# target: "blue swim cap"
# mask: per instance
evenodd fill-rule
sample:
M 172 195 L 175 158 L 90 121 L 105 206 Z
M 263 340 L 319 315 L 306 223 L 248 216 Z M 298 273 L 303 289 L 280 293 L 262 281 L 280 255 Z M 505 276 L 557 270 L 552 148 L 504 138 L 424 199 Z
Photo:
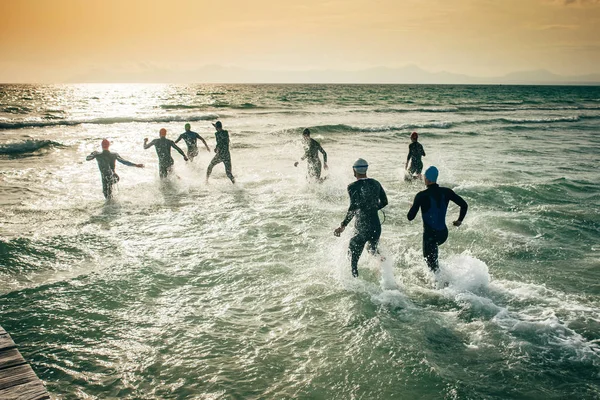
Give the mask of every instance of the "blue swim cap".
M 436 182 L 438 177 L 439 173 L 438 169 L 434 166 L 430 166 L 425 172 L 425 178 L 431 182 Z

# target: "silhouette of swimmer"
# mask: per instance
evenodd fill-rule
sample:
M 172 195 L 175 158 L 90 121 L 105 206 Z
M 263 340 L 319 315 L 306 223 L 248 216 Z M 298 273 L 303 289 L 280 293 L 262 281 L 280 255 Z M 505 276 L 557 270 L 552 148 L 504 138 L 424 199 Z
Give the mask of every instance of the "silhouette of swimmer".
M 211 161 L 207 169 L 206 178 L 207 183 L 214 166 L 222 162 L 225 166 L 226 174 L 231 181 L 231 182 L 235 184 L 235 178 L 232 173 L 231 157 L 229 147 L 230 143 L 228 130 L 222 130 L 222 123 L 218 121 L 212 125 L 216 128 L 215 136 L 216 140 L 215 155 Z
M 205 141 L 198 133 L 191 131 L 191 126 L 188 122 L 185 126 L 185 132 L 181 134 L 175 142 L 176 144 L 183 139 L 186 144 L 188 152 L 187 151 L 187 156 L 191 162 L 199 153 L 197 145 L 197 141 L 198 139 L 203 143 L 207 150 L 210 154 L 210 149 Z
M 371 254 L 376 254 L 379 240 L 381 233 L 381 225 L 378 214 L 378 211 L 383 208 L 389 203 L 385 191 L 381 185 L 377 180 L 367 177 L 368 163 L 363 159 L 358 159 L 353 166 L 353 173 L 357 180 L 348 186 L 348 192 L 350 199 L 350 205 L 346 215 L 339 228 L 334 230 L 334 235 L 339 236 L 343 232 L 354 216 L 356 216 L 355 228 L 356 232 L 350 241 L 349 248 L 349 253 L 351 260 L 352 275 L 358 278 L 358 271 L 357 267 L 359 259 L 364 249 L 365 244 L 369 243 L 368 250 Z
M 411 143 L 409 146 L 409 151 L 406 162 L 405 166 L 405 170 L 407 170 L 410 175 L 417 175 L 418 178 L 421 178 L 421 174 L 423 167 L 421 157 L 426 155 L 422 145 L 418 141 L 418 136 L 417 132 L 412 132 L 411 137 Z M 410 161 L 410 169 L 408 165 Z
M 313 178 L 321 181 L 321 172 L 322 166 L 317 152 L 321 152 L 323 156 L 323 167 L 328 170 L 327 159 L 327 154 L 318 142 L 310 137 L 310 131 L 307 127 L 303 132 L 303 137 L 305 150 L 305 154 L 301 157 L 301 161 L 307 159 L 308 173 L 309 178 Z M 297 167 L 300 162 L 295 162 L 294 166 Z
M 86 157 L 86 161 L 96 160 L 100 171 L 104 197 L 108 200 L 113 199 L 113 185 L 120 181 L 120 177 L 115 173 L 116 161 L 118 161 L 127 166 L 133 166 L 139 168 L 144 168 L 144 164 L 136 164 L 122 158 L 118 153 L 109 152 L 110 143 L 106 138 L 101 141 L 102 152 L 95 151 Z
M 467 213 L 468 205 L 465 200 L 450 189 L 445 187 L 441 187 L 436 183 L 439 173 L 436 167 L 432 166 L 426 169 L 424 181 L 427 189 L 418 193 L 415 197 L 413 204 L 407 215 L 408 220 L 411 221 L 416 217 L 419 209 L 421 209 L 424 230 L 423 233 L 423 255 L 429 268 L 435 273 L 438 269 L 438 246 L 444 243 L 447 239 L 448 235 L 448 231 L 445 220 L 448 205 L 451 200 L 460 207 L 459 219 L 453 222 L 453 226 L 460 226 Z
M 156 152 L 159 160 L 159 174 L 160 178 L 166 178 L 172 171 L 172 166 L 174 165 L 174 161 L 171 155 L 171 148 L 173 148 L 182 155 L 185 161 L 188 161 L 188 157 L 184 153 L 172 140 L 166 138 L 167 132 L 165 128 L 161 128 L 159 132 L 160 137 L 148 143 L 148 138 L 144 138 L 144 149 L 147 149 L 155 145 Z

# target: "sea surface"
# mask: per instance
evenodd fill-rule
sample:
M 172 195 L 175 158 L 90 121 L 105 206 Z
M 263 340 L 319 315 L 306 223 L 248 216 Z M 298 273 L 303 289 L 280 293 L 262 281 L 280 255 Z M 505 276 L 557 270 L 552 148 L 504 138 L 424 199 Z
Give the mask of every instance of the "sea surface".
M 53 396 L 63 399 L 600 399 L 600 87 L 377 85 L 156 85 L 0 85 L 0 321 Z M 450 227 L 449 239 L 440 249 L 441 271 L 438 277 L 429 272 L 421 256 L 421 220 L 407 221 L 406 213 L 423 183 L 403 181 L 410 132 L 417 131 L 426 153 L 423 164 L 440 168 L 439 184 L 452 188 L 470 204 L 468 214 L 461 228 Z M 351 165 L 359 156 L 370 162 L 369 176 L 379 180 L 388 194 L 381 244 L 385 262 L 364 252 L 359 264 L 360 278 L 352 279 L 346 253 L 352 230 L 333 236 L 348 207 L 347 185 L 354 180 Z M 214 149 L 215 139 L 211 123 L 218 119 L 230 133 L 235 186 L 226 178 L 222 164 L 215 168 L 208 186 L 203 177 L 212 155 L 201 148 L 199 157 L 187 164 L 176 152 L 173 178 L 160 182 L 155 149 L 143 150 L 143 138 L 156 138 L 161 127 L 175 140 L 188 122 Z M 121 179 L 113 202 L 104 201 L 97 163 L 84 161 L 105 137 L 125 160 L 147 165 L 144 170 L 116 164 Z M 327 179 L 321 184 L 306 181 L 306 163 L 293 167 L 303 154 L 301 131 L 308 126 L 328 154 Z M 448 224 L 458 216 L 458 207 L 449 207 Z

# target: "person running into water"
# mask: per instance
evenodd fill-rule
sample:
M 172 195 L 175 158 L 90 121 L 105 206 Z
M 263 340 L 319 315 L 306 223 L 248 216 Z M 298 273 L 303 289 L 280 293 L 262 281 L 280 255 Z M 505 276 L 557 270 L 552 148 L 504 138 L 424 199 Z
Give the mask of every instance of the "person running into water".
M 327 159 L 327 154 L 318 142 L 310 137 L 310 131 L 307 127 L 303 132 L 303 134 L 305 153 L 300 160 L 307 160 L 308 168 L 308 176 L 317 180 L 322 181 L 321 176 L 321 162 L 317 152 L 321 152 L 323 156 L 323 167 L 328 170 Z M 300 162 L 295 162 L 294 166 L 297 167 Z
M 161 128 L 159 132 L 160 137 L 148 143 L 148 138 L 144 138 L 144 149 L 147 149 L 155 145 L 156 152 L 159 160 L 159 175 L 161 179 L 166 178 L 171 172 L 174 161 L 171 155 L 171 148 L 173 148 L 182 155 L 185 161 L 188 161 L 188 157 L 184 153 L 172 140 L 166 138 L 167 132 L 165 128 Z
M 198 133 L 191 131 L 191 126 L 188 122 L 185 126 L 185 132 L 181 134 L 175 142 L 176 144 L 183 139 L 187 146 L 188 152 L 187 156 L 191 162 L 199 153 L 197 145 L 197 140 L 200 139 L 210 154 L 210 149 L 205 141 Z
M 366 243 L 369 243 L 368 250 L 371 254 L 376 254 L 381 231 L 381 225 L 378 214 L 378 211 L 383 208 L 389 203 L 385 191 L 381 185 L 377 180 L 367 177 L 368 162 L 363 159 L 358 159 L 353 166 L 354 175 L 357 180 L 348 186 L 348 192 L 350 199 L 350 204 L 345 218 L 342 222 L 339 228 L 334 230 L 334 235 L 339 237 L 355 215 L 356 217 L 355 227 L 356 231 L 349 244 L 349 252 L 351 260 L 352 275 L 358 278 L 358 272 L 357 265 Z
M 101 175 L 104 197 L 108 200 L 112 199 L 113 195 L 113 185 L 121 180 L 115 171 L 116 161 L 128 166 L 133 166 L 139 168 L 144 168 L 144 164 L 136 164 L 123 159 L 119 154 L 110 152 L 109 149 L 110 143 L 106 138 L 101 141 L 102 152 L 95 151 L 86 157 L 87 162 L 96 159 Z
M 441 187 L 436 183 L 439 173 L 437 167 L 431 166 L 425 172 L 425 176 L 424 181 L 427 189 L 418 193 L 415 197 L 413 204 L 407 215 L 408 220 L 411 221 L 416 217 L 419 209 L 421 209 L 424 230 L 423 233 L 423 255 L 429 268 L 435 273 L 438 269 L 438 246 L 444 243 L 448 236 L 448 231 L 445 220 L 448 205 L 451 200 L 460 207 L 459 219 L 453 222 L 453 226 L 460 226 L 467 213 L 468 205 L 465 200 L 449 188 Z
M 418 132 L 412 132 L 411 136 L 411 143 L 409 146 L 409 151 L 406 162 L 405 166 L 405 170 L 407 170 L 409 175 L 413 177 L 416 175 L 416 178 L 421 179 L 421 173 L 423 168 L 423 164 L 421 158 L 426 155 L 424 151 L 423 147 L 418 141 Z M 409 161 L 411 165 L 409 170 L 408 166 Z
M 210 163 L 207 169 L 206 179 L 207 183 L 214 166 L 222 162 L 224 163 L 226 174 L 233 184 L 235 183 L 235 179 L 232 173 L 232 169 L 231 158 L 229 148 L 230 141 L 228 131 L 222 129 L 222 123 L 218 121 L 212 125 L 216 128 L 215 137 L 217 142 L 214 150 L 216 154 Z

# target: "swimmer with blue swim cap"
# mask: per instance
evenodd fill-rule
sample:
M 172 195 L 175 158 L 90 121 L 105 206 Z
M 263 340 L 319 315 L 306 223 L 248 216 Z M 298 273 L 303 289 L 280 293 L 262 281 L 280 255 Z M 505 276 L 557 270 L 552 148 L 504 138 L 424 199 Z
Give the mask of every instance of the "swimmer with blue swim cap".
M 438 247 L 446 241 L 448 236 L 448 231 L 445 220 L 449 202 L 452 201 L 460 207 L 460 211 L 458 219 L 452 223 L 458 228 L 467 214 L 468 205 L 466 201 L 452 190 L 444 187 L 440 187 L 437 183 L 439 172 L 435 166 L 431 166 L 424 172 L 424 181 L 427 189 L 418 193 L 415 197 L 413 204 L 407 215 L 408 220 L 411 221 L 415 218 L 420 208 L 422 216 L 424 229 L 423 234 L 423 255 L 430 270 L 435 272 L 439 269 L 438 256 Z

